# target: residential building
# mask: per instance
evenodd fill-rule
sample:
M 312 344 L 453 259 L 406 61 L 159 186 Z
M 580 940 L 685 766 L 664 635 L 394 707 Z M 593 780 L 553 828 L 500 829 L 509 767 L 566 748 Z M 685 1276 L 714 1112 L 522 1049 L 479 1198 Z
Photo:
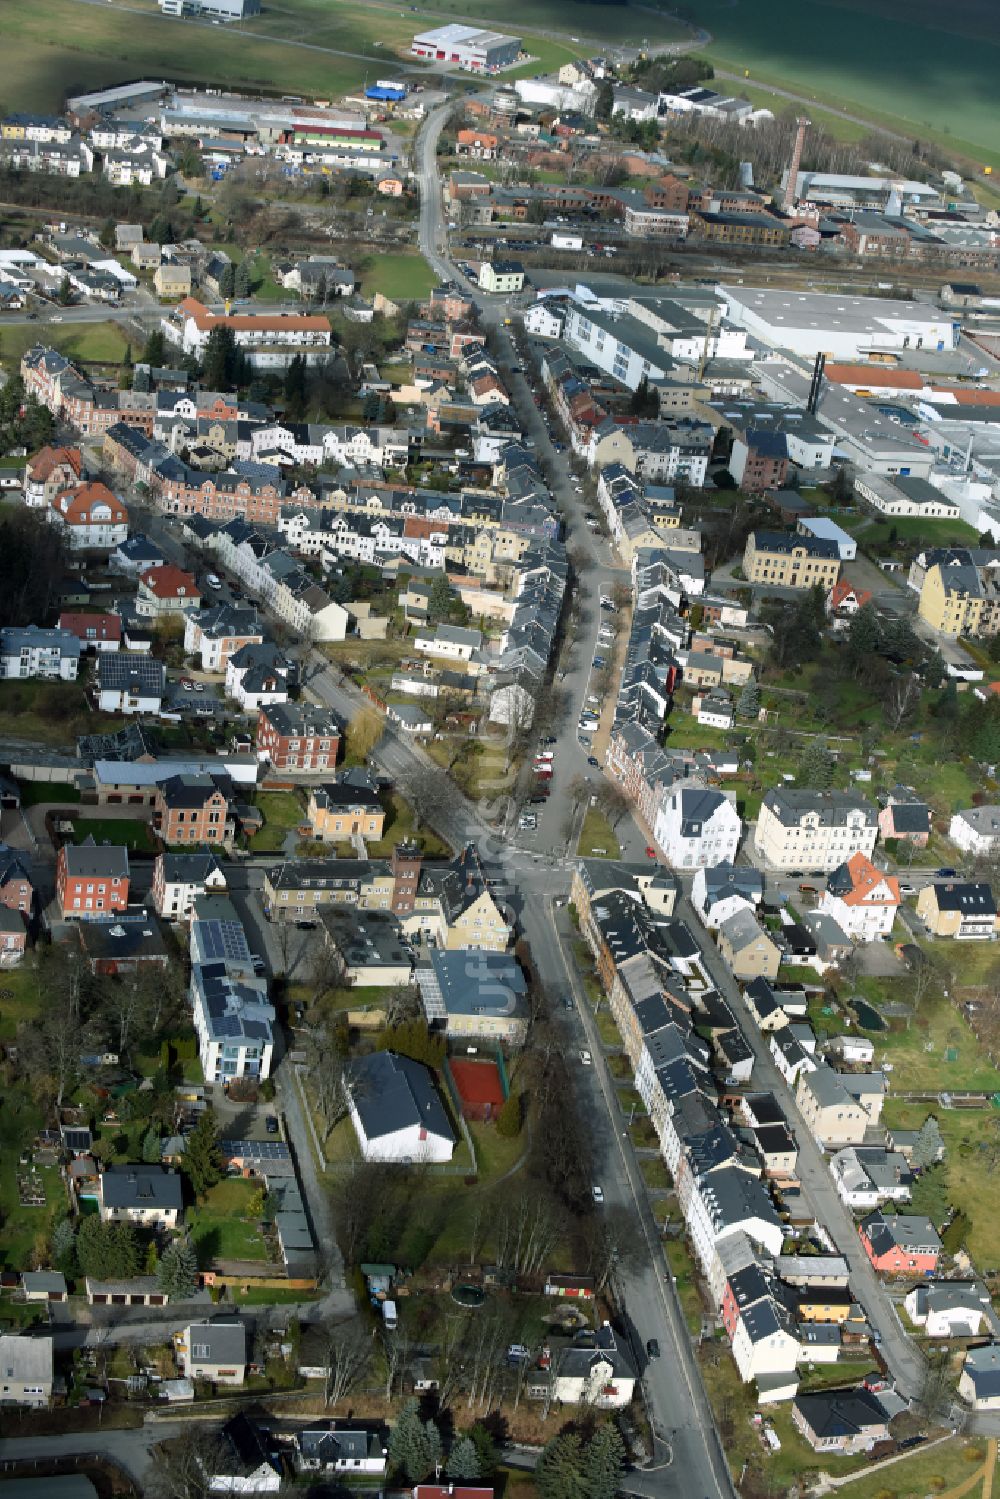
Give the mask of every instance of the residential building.
M 192 286 L 191 266 L 162 261 L 155 268 L 153 279 L 154 286 L 158 296 L 163 300 L 171 300 L 190 297 Z
M 130 1222 L 142 1227 L 158 1229 L 176 1229 L 183 1211 L 182 1184 L 179 1174 L 160 1165 L 129 1164 L 107 1166 L 98 1176 L 98 1205 L 101 1219 L 105 1222 Z
M 240 1411 L 223 1424 L 212 1458 L 208 1491 L 212 1494 L 254 1495 L 277 1494 L 283 1486 L 284 1469 L 281 1455 L 269 1430 L 265 1430 L 246 1412 Z M 161 0 L 161 7 L 166 11 L 169 4 L 181 4 L 188 6 L 218 4 L 221 0 Z M 246 4 L 246 0 L 236 0 L 236 4 Z
M 489 1039 L 508 1045 L 521 1045 L 526 1037 L 530 1013 L 525 976 L 513 955 L 482 951 L 475 954 L 433 948 L 430 953 L 430 965 L 418 967 L 416 976 L 428 1025 L 433 1029 L 442 1029 L 448 1036 Z
M 331 710 L 322 706 L 305 703 L 275 703 L 261 707 L 258 714 L 256 750 L 259 760 L 267 760 L 275 771 L 316 771 L 331 770 L 335 767 L 339 750 L 341 731 L 340 722 Z
M 252 713 L 265 706 L 287 702 L 290 682 L 294 681 L 296 675 L 293 662 L 275 645 L 266 642 L 258 645 L 245 645 L 230 655 L 226 669 L 225 693 L 234 699 L 245 712 Z
M 34 889 L 26 855 L 4 844 L 0 844 L 0 906 L 10 911 L 22 914 L 26 919 L 31 915 L 34 899 Z
M 47 514 L 50 522 L 60 530 L 71 552 L 114 550 L 129 538 L 129 518 L 125 505 L 102 483 L 94 481 L 59 490 L 53 497 Z
M 861 1221 L 858 1229 L 862 1245 L 875 1269 L 886 1275 L 934 1275 L 942 1248 L 939 1236 L 928 1218 L 923 1215 L 884 1213 L 878 1209 Z
M 797 589 L 808 589 L 817 585 L 829 592 L 839 577 L 840 561 L 836 545 L 832 542 L 778 532 L 752 532 L 747 540 L 743 561 L 743 570 L 748 582 Z
M 845 934 L 858 942 L 865 943 L 890 937 L 901 900 L 899 882 L 896 877 L 883 874 L 866 856 L 858 852 L 831 872 L 817 909 L 833 918 Z
M 332 337 L 329 319 L 323 315 L 292 312 L 270 313 L 243 312 L 228 314 L 214 314 L 194 297 L 187 297 L 163 319 L 162 327 L 166 337 L 186 354 L 202 355 L 213 329 L 220 326 L 230 328 L 238 346 L 255 369 L 284 369 L 298 355 L 309 364 L 321 363 L 329 357 Z
M 832 1156 L 830 1168 L 838 1194 L 846 1205 L 854 1211 L 865 1211 L 881 1206 L 884 1202 L 909 1203 L 911 1175 L 907 1161 L 900 1153 L 888 1151 L 881 1146 L 861 1147 L 845 1147 Z
M 217 958 L 192 964 L 190 991 L 194 1027 L 199 1043 L 199 1055 L 206 1082 L 227 1084 L 237 1079 L 264 1080 L 270 1076 L 273 1052 L 274 1008 L 269 1001 L 266 982 L 247 973 L 245 964 L 228 958 L 223 945 Z M 208 924 L 199 921 L 197 907 L 191 933 Z
M 691 894 L 691 904 L 705 925 L 715 931 L 726 918 L 741 909 L 757 907 L 763 898 L 764 882 L 762 873 L 750 867 L 726 861 L 713 866 L 700 866 L 694 877 Z
M 895 788 L 889 795 L 885 806 L 879 813 L 879 830 L 883 840 L 890 838 L 909 844 L 916 848 L 926 847 L 929 840 L 932 823 L 931 807 L 903 788 Z
M 141 616 L 154 619 L 173 614 L 186 614 L 201 609 L 201 596 L 194 576 L 169 563 L 148 570 L 140 575 L 136 599 L 136 613 Z
M 745 907 L 736 911 L 720 922 L 718 929 L 719 950 L 727 966 L 736 978 L 743 981 L 762 977 L 769 980 L 776 980 L 782 956 L 781 950 L 769 932 L 759 924 L 751 908 Z
M 948 638 L 956 639 L 960 636 L 974 639 L 991 637 L 1000 631 L 1000 560 L 995 552 L 986 554 L 986 560 L 977 561 L 977 553 L 955 549 L 939 560 L 931 553 L 932 558 L 924 573 L 919 592 L 918 616 L 934 631 Z
M 961 940 L 993 940 L 997 932 L 997 905 L 991 886 L 985 882 L 949 882 L 927 883 L 919 892 L 916 903 L 917 915 L 923 920 L 931 934 L 938 937 L 949 937 Z
M 166 687 L 166 670 L 162 660 L 141 654 L 125 651 L 116 653 L 100 653 L 97 665 L 98 704 L 102 712 L 112 714 L 159 714 Z
M 118 614 L 64 612 L 59 616 L 58 625 L 59 630 L 67 630 L 79 640 L 82 650 L 92 649 L 96 652 L 116 651 L 120 648 L 122 635 L 122 621 Z
M 197 900 L 204 894 L 225 894 L 227 889 L 226 876 L 214 853 L 206 851 L 180 853 L 168 851 L 158 855 L 155 862 L 152 891 L 154 909 L 163 919 L 175 922 L 190 920 Z
M 163 842 L 169 845 L 221 845 L 226 839 L 230 797 L 223 788 L 220 777 L 207 774 L 177 774 L 158 784 L 154 806 L 154 826 Z
M 962 851 L 975 857 L 992 858 L 1000 851 L 1000 804 L 981 804 L 958 811 L 954 814 L 949 825 L 948 836 Z
M 755 837 L 755 852 L 770 869 L 831 872 L 857 852 L 870 859 L 878 836 L 877 810 L 871 803 L 852 791 L 817 791 L 804 788 L 781 787 L 769 790 L 764 796 L 758 819 Z
M 45 446 L 28 461 L 25 470 L 24 492 L 26 505 L 31 508 L 49 508 L 57 493 L 81 483 L 83 470 L 80 448 Z
M 907 1294 L 903 1303 L 912 1325 L 921 1328 L 928 1339 L 973 1338 L 988 1335 L 995 1340 L 1000 1332 L 1000 1320 L 993 1308 L 989 1292 L 981 1282 L 949 1281 L 917 1285 Z
M 516 293 L 522 290 L 524 283 L 524 271 L 519 262 L 502 260 L 495 261 L 486 260 L 481 263 L 479 274 L 479 287 L 491 295 Z
M 359 1059 L 352 1066 L 348 1085 L 350 1114 L 363 1158 L 367 1161 L 410 1163 L 450 1161 L 454 1150 L 455 1138 L 430 1070 L 418 1062 L 391 1052 L 377 1052 Z
M 967 1350 L 957 1392 L 975 1411 L 994 1411 L 1000 1409 L 1000 1343 L 992 1342 Z
M 382 839 L 385 821 L 385 809 L 376 790 L 370 787 L 340 781 L 310 788 L 307 812 L 311 836 L 314 840 L 335 842 L 358 837 L 375 840 Z
M 796 1102 L 804 1121 L 821 1147 L 829 1149 L 862 1144 L 867 1129 L 873 1121 L 868 1111 L 848 1090 L 849 1074 L 840 1075 L 825 1063 L 801 1069 L 796 1085 Z
M 53 1385 L 53 1338 L 49 1336 L 2 1334 L 0 1338 L 0 1405 L 17 1405 L 40 1409 L 45 1408 L 50 1403 Z
M 230 658 L 245 646 L 263 644 L 264 632 L 254 607 L 236 607 L 228 604 L 188 614 L 185 620 L 184 653 L 200 655 L 202 670 L 208 672 L 227 672 Z
M 844 1390 L 832 1390 L 796 1396 L 792 1409 L 792 1419 L 795 1427 L 816 1451 L 843 1456 L 852 1456 L 869 1453 L 878 1443 L 889 1440 L 889 1421 L 876 1396 L 863 1387 Z
M 554 1399 L 564 1404 L 577 1405 L 591 1409 L 615 1409 L 627 1407 L 633 1399 L 637 1373 L 625 1340 L 616 1334 L 610 1323 L 605 1322 L 596 1330 L 592 1347 L 564 1347 L 556 1357 L 552 1371 L 552 1392 Z
M 184 1374 L 191 1379 L 202 1378 L 216 1384 L 241 1385 L 245 1382 L 247 1361 L 247 1339 L 244 1323 L 234 1320 L 203 1323 L 192 1323 L 175 1336 L 174 1343 L 178 1361 Z
M 781 489 L 786 481 L 789 465 L 788 451 L 785 434 L 774 429 L 749 427 L 740 432 L 734 440 L 729 463 L 730 471 L 743 491 L 752 494 L 760 494 Z
M 77 678 L 82 644 L 72 631 L 65 629 L 45 629 L 31 625 L 22 628 L 8 627 L 0 629 L 0 680 L 42 678 L 52 680 L 72 681 Z
M 742 829 L 742 824 L 733 799 L 716 790 L 693 786 L 681 786 L 671 790 L 658 807 L 653 827 L 653 838 L 668 864 L 677 869 L 691 869 L 732 862 L 735 858 Z
M 127 910 L 129 890 L 129 865 L 127 849 L 119 847 L 96 845 L 92 836 L 78 845 L 64 844 L 59 850 L 56 863 L 56 892 L 62 919 L 97 917 Z
M 384 1477 L 387 1465 L 387 1447 L 383 1433 L 378 1430 L 326 1421 L 298 1430 L 294 1435 L 296 1468 L 302 1472 L 312 1473 L 361 1475 Z

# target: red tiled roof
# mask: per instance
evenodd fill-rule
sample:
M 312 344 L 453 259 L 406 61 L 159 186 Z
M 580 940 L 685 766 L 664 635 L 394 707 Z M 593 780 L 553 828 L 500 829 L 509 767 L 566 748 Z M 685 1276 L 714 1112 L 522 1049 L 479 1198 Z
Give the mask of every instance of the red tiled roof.
M 117 615 L 100 613 L 82 613 L 64 612 L 59 617 L 58 624 L 59 628 L 68 630 L 82 640 L 113 641 L 120 642 L 122 633 L 121 619 Z
M 298 331 L 317 331 L 330 332 L 329 318 L 323 316 L 292 313 L 281 315 L 241 314 L 222 315 L 213 313 L 195 298 L 188 297 L 178 303 L 178 312 L 183 316 L 191 318 L 200 330 L 208 331 L 217 326 L 224 325 L 235 331 L 263 331 L 267 332 Z
M 850 364 L 828 363 L 824 370 L 826 377 L 835 384 L 866 386 L 891 386 L 896 388 L 918 390 L 924 388 L 924 378 L 917 372 L 869 364 Z
M 199 597 L 200 594 L 195 577 L 172 564 L 167 564 L 146 570 L 141 576 L 139 581 L 155 596 L 161 598 L 184 597 Z
M 40 450 L 28 463 L 28 473 L 30 478 L 37 482 L 44 482 L 57 467 L 67 465 L 79 477 L 82 471 L 82 462 L 80 450 L 76 448 L 47 446 Z

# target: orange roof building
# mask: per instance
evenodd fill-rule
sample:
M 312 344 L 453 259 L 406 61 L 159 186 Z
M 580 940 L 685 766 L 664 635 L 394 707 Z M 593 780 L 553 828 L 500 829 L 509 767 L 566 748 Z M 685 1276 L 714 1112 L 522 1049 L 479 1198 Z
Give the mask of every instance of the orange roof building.
M 293 352 L 313 348 L 328 348 L 332 341 L 329 319 L 322 315 L 293 312 L 261 313 L 248 312 L 216 314 L 194 297 L 187 297 L 179 303 L 176 309 L 164 323 L 164 330 L 171 340 L 180 344 L 185 353 L 203 354 L 211 333 L 217 326 L 231 329 L 238 346 L 250 353 L 255 349 L 287 349 Z
M 912 391 L 922 391 L 926 382 L 920 372 L 872 364 L 828 363 L 824 366 L 824 376 L 832 383 L 854 389 Z
M 62 528 L 72 550 L 112 550 L 128 539 L 129 519 L 126 507 L 102 482 L 94 481 L 59 490 L 51 499 L 49 515 L 52 522 Z
M 831 873 L 818 909 L 831 916 L 848 936 L 859 942 L 868 942 L 883 939 L 890 935 L 901 899 L 898 879 L 883 873 L 862 853 L 858 852 Z
M 152 617 L 172 613 L 186 613 L 200 608 L 201 598 L 195 577 L 171 563 L 145 570 L 139 579 L 136 603 L 137 612 L 141 615 Z

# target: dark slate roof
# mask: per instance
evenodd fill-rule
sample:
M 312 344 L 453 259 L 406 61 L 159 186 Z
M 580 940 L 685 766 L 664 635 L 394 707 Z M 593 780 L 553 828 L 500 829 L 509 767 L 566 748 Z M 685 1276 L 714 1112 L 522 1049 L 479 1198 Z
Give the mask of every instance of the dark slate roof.
M 351 1069 L 351 1095 L 368 1139 L 375 1139 L 415 1126 L 422 1126 L 435 1135 L 453 1141 L 454 1134 L 428 1068 L 408 1058 L 389 1052 L 378 1052 L 357 1061 Z
M 936 899 L 939 911 L 957 911 L 964 915 L 996 915 L 996 902 L 989 883 L 950 883 L 944 884 L 939 883 L 935 885 Z
M 887 1425 L 887 1419 L 875 1396 L 863 1388 L 830 1391 L 796 1396 L 795 1406 L 817 1438 L 852 1437 L 872 1428 L 880 1428 Z
M 107 1167 L 102 1176 L 102 1194 L 105 1205 L 121 1209 L 154 1207 L 181 1210 L 182 1204 L 181 1178 L 173 1171 L 169 1171 L 158 1165 L 134 1164 Z

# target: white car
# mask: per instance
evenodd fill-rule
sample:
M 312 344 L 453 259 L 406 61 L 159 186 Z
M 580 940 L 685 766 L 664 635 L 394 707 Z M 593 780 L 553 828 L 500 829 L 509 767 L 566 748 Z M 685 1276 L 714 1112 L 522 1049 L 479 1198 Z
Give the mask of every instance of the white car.
M 603 1205 L 604 1199 L 603 1189 L 599 1185 L 595 1184 L 591 1186 L 593 1200 L 596 1205 Z
M 215 590 L 221 589 L 222 585 L 222 581 L 220 577 L 213 573 L 209 573 L 206 579 L 207 585 L 211 588 Z
M 592 1065 L 592 1060 L 591 1053 L 586 1049 L 582 1049 L 580 1052 L 580 1058 L 582 1065 L 587 1066 Z

